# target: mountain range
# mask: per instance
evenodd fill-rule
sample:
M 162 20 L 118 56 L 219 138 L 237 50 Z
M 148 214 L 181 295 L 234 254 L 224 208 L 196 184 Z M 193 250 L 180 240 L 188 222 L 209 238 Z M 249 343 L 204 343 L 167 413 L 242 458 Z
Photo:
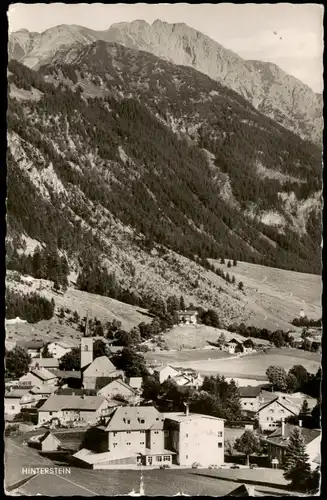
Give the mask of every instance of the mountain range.
M 207 258 L 229 258 L 319 274 L 321 269 L 321 149 L 310 141 L 306 141 L 262 113 L 240 94 L 188 65 L 177 65 L 153 54 L 113 42 L 88 40 L 53 52 L 48 61 L 35 70 L 13 59 L 8 63 L 7 244 L 9 259 L 13 249 L 26 253 L 26 242 L 57 248 L 67 256 L 72 275 L 76 275 L 88 261 L 98 261 L 115 275 L 120 285 L 142 296 L 181 294 L 194 303 L 217 308 L 226 320 L 244 317 L 252 307 L 241 309 L 243 296 L 235 286 L 213 273 L 205 264 Z M 26 32 L 26 48 L 30 39 Z
M 85 45 L 98 40 L 117 43 L 133 49 L 146 51 L 175 64 L 192 67 L 240 94 L 262 113 L 304 138 L 321 145 L 323 123 L 322 112 L 323 104 L 322 95 L 314 92 L 309 87 L 274 64 L 268 62 L 244 60 L 239 56 L 208 37 L 183 23 L 171 24 L 158 20 L 150 24 L 141 20 L 128 23 L 113 24 L 107 31 L 96 31 L 80 26 L 63 25 L 50 28 L 42 33 L 34 33 L 24 29 L 10 34 L 8 50 L 9 58 L 13 58 L 32 68 L 37 69 L 45 63 L 49 63 L 58 50 L 65 50 L 75 44 Z

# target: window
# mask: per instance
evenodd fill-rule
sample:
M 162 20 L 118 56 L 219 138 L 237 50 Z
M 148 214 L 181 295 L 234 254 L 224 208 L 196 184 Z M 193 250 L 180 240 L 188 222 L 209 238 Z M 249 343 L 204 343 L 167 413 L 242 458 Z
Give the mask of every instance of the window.
M 146 420 L 142 419 L 141 418 L 140 423 L 144 424 L 146 422 L 144 421 Z
M 127 423 L 128 424 L 132 423 L 131 422 L 128 418 Z
M 144 442 L 140 442 L 140 445 L 144 445 L 145 443 Z
M 218 448 L 222 448 L 222 444 L 220 441 L 218 444 Z
M 117 443 L 113 443 L 113 447 L 116 447 L 117 445 Z
M 218 437 L 222 437 L 223 435 L 222 431 L 218 431 Z
M 158 434 L 160 432 L 156 431 L 155 430 L 154 434 Z
M 11 409 L 14 410 L 15 408 L 14 404 L 13 406 L 12 404 Z
M 140 433 L 145 433 L 145 431 L 143 430 L 141 430 Z
M 115 430 L 113 433 L 113 436 L 116 436 L 117 434 L 117 432 Z
M 162 456 L 157 456 L 156 458 L 157 462 L 162 462 Z
M 54 414 L 53 413 L 51 410 L 49 413 L 50 416 Z
M 163 459 L 165 461 L 170 461 L 170 456 L 164 456 Z
M 127 431 L 127 434 L 131 434 L 131 431 Z
M 269 412 L 270 413 L 274 413 L 274 409 L 270 409 Z
M 188 434 L 185 434 L 186 439 L 188 436 Z
M 129 442 L 125 443 L 129 446 L 132 444 Z
M 186 455 L 186 459 L 188 459 L 188 455 Z

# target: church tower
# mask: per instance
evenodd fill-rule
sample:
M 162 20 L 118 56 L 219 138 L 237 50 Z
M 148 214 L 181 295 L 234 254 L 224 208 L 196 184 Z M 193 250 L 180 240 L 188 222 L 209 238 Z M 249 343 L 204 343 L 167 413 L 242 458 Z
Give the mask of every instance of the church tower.
M 81 339 L 81 370 L 86 366 L 93 362 L 93 338 L 87 336 L 88 328 L 88 316 L 87 314 L 85 329 L 83 337 Z

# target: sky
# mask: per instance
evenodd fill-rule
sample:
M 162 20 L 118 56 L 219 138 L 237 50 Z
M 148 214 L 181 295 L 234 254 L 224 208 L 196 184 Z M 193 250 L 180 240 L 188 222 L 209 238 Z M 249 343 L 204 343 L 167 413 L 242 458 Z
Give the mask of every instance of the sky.
M 323 4 L 230 4 L 226 3 L 214 4 L 147 4 L 143 3 L 133 4 L 77 4 L 73 5 L 60 3 L 44 4 L 17 4 L 10 5 L 8 12 L 9 28 L 10 32 L 25 28 L 31 31 L 42 32 L 51 27 L 62 24 L 76 24 L 96 30 L 104 30 L 109 28 L 111 24 L 118 22 L 130 22 L 136 19 L 142 19 L 150 23 L 158 19 L 171 23 L 183 22 L 207 35 L 225 47 L 235 52 L 245 59 L 253 59 L 275 63 L 285 71 L 304 82 L 317 92 L 323 92 Z

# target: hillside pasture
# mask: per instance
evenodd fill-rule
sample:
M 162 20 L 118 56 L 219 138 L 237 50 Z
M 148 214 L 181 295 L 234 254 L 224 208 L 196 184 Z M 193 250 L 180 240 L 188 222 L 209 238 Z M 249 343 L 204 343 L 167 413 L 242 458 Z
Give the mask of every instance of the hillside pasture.
M 223 265 L 217 260 L 210 260 L 213 265 L 235 277 L 237 283 L 242 281 L 244 285 L 244 302 L 243 307 L 249 310 L 250 316 L 244 323 L 270 330 L 282 329 L 287 330 L 297 330 L 290 322 L 299 315 L 302 308 L 309 318 L 318 319 L 322 316 L 322 308 L 321 301 L 322 285 L 321 276 L 317 275 L 301 273 L 238 261 L 237 266 L 227 267 L 228 258 Z M 234 322 L 238 322 L 237 317 Z
M 28 276 L 21 276 L 21 282 L 10 280 L 10 271 L 7 277 L 6 284 L 10 289 L 21 292 L 25 294 L 35 292 L 45 297 L 50 300 L 53 298 L 56 305 L 56 314 L 61 307 L 71 310 L 70 315 L 76 310 L 81 318 L 86 316 L 88 312 L 90 318 L 96 318 L 104 323 L 108 321 L 119 320 L 122 324 L 123 328 L 129 331 L 135 326 L 142 322 L 149 322 L 153 319 L 147 315 L 147 311 L 141 308 L 120 302 L 111 298 L 80 291 L 71 287 L 63 294 L 55 292 L 52 288 L 52 282 L 45 280 L 38 280 Z M 10 325 L 6 325 L 7 340 L 27 340 L 37 336 L 46 340 L 50 340 L 54 338 L 75 338 L 81 333 L 77 331 L 77 325 L 70 325 L 54 316 L 50 321 L 41 321 L 35 324 L 19 323 Z
M 240 341 L 244 341 L 245 337 L 235 333 L 235 334 L 223 329 L 216 328 L 204 325 L 180 325 L 173 328 L 168 332 L 164 334 L 165 343 L 168 348 L 173 350 L 177 349 L 190 349 L 194 348 L 199 349 L 209 346 L 208 342 L 216 342 L 222 333 L 226 336 L 225 337 L 227 342 L 233 338 Z M 263 345 L 270 345 L 269 341 L 260 339 L 253 339 L 254 343 L 259 343 Z
M 237 356 L 233 356 L 216 358 L 213 352 L 208 351 L 207 358 L 196 359 L 196 350 L 194 350 L 194 359 L 180 363 L 176 362 L 172 359 L 168 362 L 173 366 L 181 366 L 186 369 L 191 368 L 204 375 L 210 375 L 221 374 L 227 377 L 234 377 L 236 376 L 246 378 L 264 377 L 268 366 L 273 365 L 277 365 L 283 367 L 287 371 L 295 365 L 299 364 L 304 366 L 308 372 L 315 373 L 321 365 L 321 362 L 319 354 L 309 352 L 296 349 L 286 348 L 273 348 L 264 353 L 263 352 Z

